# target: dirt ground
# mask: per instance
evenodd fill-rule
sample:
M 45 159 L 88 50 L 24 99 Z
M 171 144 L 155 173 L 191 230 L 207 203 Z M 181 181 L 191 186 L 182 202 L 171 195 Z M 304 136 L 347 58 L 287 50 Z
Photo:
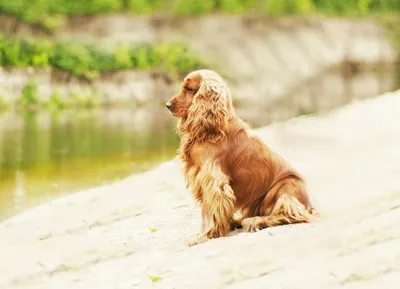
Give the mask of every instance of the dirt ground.
M 315 205 L 324 216 L 317 223 L 271 228 L 255 233 L 234 232 L 228 237 L 216 239 L 191 248 L 185 247 L 184 240 L 200 230 L 200 210 L 185 189 L 179 163 L 174 160 L 163 164 L 153 170 L 110 185 L 78 193 L 37 207 L 0 224 L 0 289 L 25 289 L 156 288 L 174 289 L 221 288 L 287 288 L 328 289 L 332 288 L 371 289 L 400 288 L 400 90 L 371 100 L 350 104 L 327 115 L 303 117 L 265 127 L 256 131 L 271 147 L 284 155 L 305 177 Z

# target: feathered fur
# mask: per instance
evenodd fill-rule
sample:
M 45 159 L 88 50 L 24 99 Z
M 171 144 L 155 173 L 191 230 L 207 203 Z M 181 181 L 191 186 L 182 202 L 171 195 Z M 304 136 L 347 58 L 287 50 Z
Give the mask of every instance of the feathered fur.
M 185 78 L 180 92 L 169 101 L 168 106 L 172 114 L 179 118 L 177 130 L 181 140 L 179 149 L 180 157 L 184 165 L 184 173 L 187 187 L 191 189 L 194 197 L 200 204 L 202 209 L 202 224 L 201 233 L 190 239 L 188 245 L 194 245 L 212 238 L 224 237 L 233 227 L 240 225 L 247 231 L 256 231 L 266 227 L 293 223 L 310 222 L 318 215 L 312 206 L 305 188 L 304 181 L 300 174 L 291 167 L 286 160 L 273 151 L 258 137 L 252 134 L 251 128 L 235 114 L 229 89 L 219 74 L 210 70 L 199 70 L 191 73 Z M 238 220 L 234 219 L 233 214 L 239 210 L 242 217 Z

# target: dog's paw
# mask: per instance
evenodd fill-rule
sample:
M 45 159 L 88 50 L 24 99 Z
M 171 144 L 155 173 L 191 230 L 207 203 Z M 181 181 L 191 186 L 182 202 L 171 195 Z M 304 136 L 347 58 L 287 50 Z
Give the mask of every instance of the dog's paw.
M 197 234 L 187 239 L 186 242 L 185 242 L 188 247 L 191 247 L 205 242 L 209 239 L 206 235 L 202 234 Z
M 230 231 L 233 231 L 237 229 L 241 229 L 242 227 L 242 225 L 240 221 L 232 221 L 230 225 Z
M 253 218 L 249 218 L 242 220 L 241 224 L 245 232 L 257 232 L 265 228 L 264 224 L 263 223 L 263 219 L 260 217 L 251 217 Z

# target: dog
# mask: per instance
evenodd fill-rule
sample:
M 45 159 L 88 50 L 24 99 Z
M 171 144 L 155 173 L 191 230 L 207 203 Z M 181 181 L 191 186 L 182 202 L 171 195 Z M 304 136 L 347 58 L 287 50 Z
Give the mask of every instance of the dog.
M 252 131 L 249 125 L 235 114 L 230 91 L 224 79 L 215 71 L 203 69 L 191 72 L 185 78 L 178 93 L 165 104 L 167 108 L 173 116 L 178 118 L 177 131 L 180 138 L 179 157 L 183 163 L 186 186 L 191 189 L 193 195 L 200 205 L 202 218 L 201 233 L 190 238 L 187 242 L 187 246 L 193 246 L 214 238 L 225 237 L 231 230 L 242 227 L 244 231 L 253 232 L 272 226 L 297 223 L 308 223 L 314 220 L 318 214 L 312 205 L 302 176 L 282 157 L 271 149 L 258 137 Z M 237 211 L 241 217 L 235 217 Z

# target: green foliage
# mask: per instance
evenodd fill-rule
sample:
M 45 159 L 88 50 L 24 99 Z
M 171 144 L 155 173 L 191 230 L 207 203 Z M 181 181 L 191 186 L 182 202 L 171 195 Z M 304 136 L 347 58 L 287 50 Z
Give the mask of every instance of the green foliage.
M 96 94 L 88 92 L 82 91 L 74 90 L 69 97 L 70 98 L 62 103 L 66 107 L 74 107 L 89 108 L 93 108 L 98 106 L 100 102 Z
M 128 45 L 120 45 L 122 46 L 117 47 L 115 52 L 115 56 L 116 66 L 121 68 L 121 69 L 125 68 L 129 68 L 133 66 L 133 61 L 131 57 L 130 50 L 130 49 Z
M 112 50 L 107 50 L 99 48 L 93 45 L 87 45 L 79 43 L 56 43 L 45 40 L 23 40 L 0 38 L 0 66 L 9 67 L 44 67 L 49 66 L 54 69 L 66 71 L 72 75 L 85 78 L 90 80 L 98 76 L 103 72 L 108 71 L 126 69 L 161 69 L 166 71 L 175 73 L 186 72 L 199 68 L 203 65 L 201 60 L 191 53 L 184 45 L 177 43 L 152 45 L 148 44 L 136 45 L 122 45 Z
M 299 11 L 301 13 L 306 13 L 310 12 L 314 10 L 314 4 L 312 0 L 298 0 L 300 1 L 296 1 L 297 5 L 297 11 Z
M 400 18 L 396 15 L 384 15 L 386 16 L 378 17 L 378 19 L 383 27 L 387 35 L 389 40 L 391 41 L 394 48 L 400 53 Z M 400 82 L 400 65 L 397 65 L 398 71 L 398 78 Z
M 50 31 L 54 30 L 63 25 L 67 22 L 67 17 L 64 15 L 60 15 L 54 14 L 56 15 L 48 15 L 42 18 L 39 22 L 40 25 L 45 29 L 49 31 Z M 36 22 L 38 21 L 33 21 Z
M 345 15 L 350 13 L 351 12 L 358 12 L 358 3 L 360 0 L 337 1 L 327 0 L 314 0 L 315 4 L 320 12 L 331 14 Z
M 34 42 L 30 40 L 21 41 L 14 39 L 6 39 L 0 36 L 0 65 L 7 67 L 24 67 L 28 66 L 41 67 L 47 66 L 49 63 L 49 58 L 51 58 L 53 46 L 51 42 L 47 41 Z
M 192 55 L 186 46 L 184 46 L 178 43 L 172 44 L 163 44 L 156 46 L 151 47 L 153 51 L 150 51 L 151 58 L 154 66 L 158 67 L 162 67 L 164 70 L 173 72 L 178 73 L 182 71 L 184 72 L 193 70 L 202 66 L 202 64 L 200 60 L 192 56 Z M 147 57 L 142 57 L 145 59 Z
M 22 93 L 21 97 L 19 100 L 19 105 L 24 106 L 28 106 L 35 105 L 39 104 L 39 101 L 37 89 L 37 84 L 35 79 L 31 78 L 24 87 Z
M 400 0 L 351 0 L 345 1 L 323 0 L 313 0 L 315 8 L 316 6 L 319 12 L 335 15 L 365 14 L 383 12 L 400 12 Z
M 158 282 L 162 280 L 162 277 L 161 276 L 153 275 L 148 274 L 148 276 L 151 281 L 153 286 Z
M 290 0 L 271 0 L 266 2 L 266 12 L 269 14 L 273 15 L 277 15 L 286 14 L 286 13 L 291 14 L 295 12 L 295 3 Z
M 216 2 L 216 9 L 217 9 L 224 12 L 231 13 L 239 13 L 245 11 L 246 8 L 248 4 L 246 3 L 249 1 L 239 0 L 219 0 L 217 1 Z
M 63 99 L 61 95 L 59 87 L 55 87 L 51 96 L 49 100 L 45 105 L 47 108 L 54 109 L 62 109 L 67 107 L 67 104 Z
M 62 15 L 86 15 L 91 14 L 113 12 L 121 10 L 123 1 L 119 0 L 52 0 L 0 0 L 0 12 L 1 12 L 17 16 L 19 19 L 29 23 L 36 23 L 40 24 L 46 28 L 52 29 L 63 23 Z
M 172 9 L 173 13 L 177 14 L 178 15 L 186 15 L 191 16 L 200 15 L 212 12 L 214 8 L 215 4 L 215 0 L 200 0 L 202 1 L 194 0 L 174 0 L 173 3 Z
M 80 97 L 81 103 L 80 105 L 84 108 L 93 108 L 98 107 L 100 102 L 96 94 L 92 93 L 87 93 L 85 94 L 84 94 Z
M 126 0 L 125 8 L 130 11 L 136 14 L 148 14 L 148 13 L 152 12 L 153 8 L 153 1 L 149 0 Z
M 266 10 L 267 14 L 274 15 L 297 14 L 308 13 L 313 11 L 314 9 L 314 4 L 312 0 L 299 0 L 295 1 L 289 0 L 270 0 L 266 2 Z
M 148 14 L 159 11 L 188 16 L 199 15 L 216 12 L 236 13 L 240 13 L 248 11 L 265 11 L 270 15 L 276 15 L 309 13 L 314 11 L 334 15 L 363 14 L 382 12 L 389 12 L 400 11 L 400 0 L 394 0 L 283 0 L 192 0 L 88 0 L 84 1 L 80 0 L 0 0 L 0 12 L 12 15 L 25 22 L 39 24 L 46 29 L 53 30 L 64 24 L 68 16 L 77 15 L 87 15 L 101 13 L 108 13 L 124 11 L 128 11 L 136 14 Z
M 4 93 L 0 93 L 0 112 L 8 108 L 9 107 L 9 103 L 8 102 L 3 94 Z
M 93 78 L 98 75 L 94 69 L 95 63 L 94 65 L 93 58 L 91 52 L 87 47 L 80 45 L 71 45 L 57 44 L 54 48 L 54 55 L 51 61 L 51 65 L 61 70 L 69 71 L 72 75 L 83 76 L 89 79 Z

